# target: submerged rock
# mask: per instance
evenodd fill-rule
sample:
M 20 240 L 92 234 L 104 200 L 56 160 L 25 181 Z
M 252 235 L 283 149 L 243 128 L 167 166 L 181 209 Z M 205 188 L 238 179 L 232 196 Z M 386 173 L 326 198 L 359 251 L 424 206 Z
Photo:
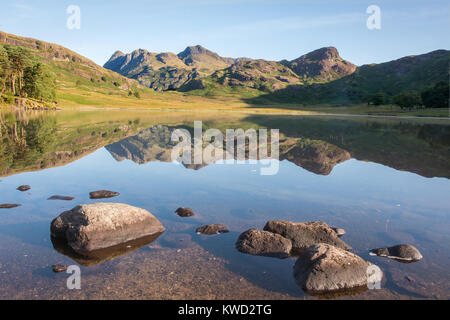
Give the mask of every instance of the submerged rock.
M 180 207 L 175 212 L 178 216 L 183 217 L 190 217 L 195 215 L 195 214 L 192 209 L 188 208 Z
M 30 190 L 32 188 L 28 185 L 24 185 L 20 186 L 16 189 L 23 192 L 26 191 Z
M 164 232 L 165 229 L 158 219 L 146 210 L 125 204 L 115 203 L 95 203 L 97 204 L 81 205 L 77 206 L 71 210 L 63 212 L 60 216 L 54 219 L 51 224 L 51 233 L 53 237 L 65 239 L 70 247 L 80 254 L 117 245 L 129 241 Z
M 97 191 L 90 192 L 90 198 L 93 199 L 99 199 L 116 197 L 117 196 L 121 194 L 118 192 L 111 191 L 107 190 L 99 190 Z
M 96 250 L 88 252 L 78 253 L 71 248 L 64 239 L 58 239 L 54 237 L 51 237 L 51 241 L 55 250 L 60 253 L 70 258 L 79 264 L 87 267 L 96 266 L 119 257 L 138 250 L 144 246 L 149 244 L 157 239 L 162 233 L 158 233 L 153 235 L 144 237 L 117 245 L 103 249 Z
M 8 209 L 18 207 L 22 205 L 18 204 L 0 204 L 0 209 Z
M 278 234 L 292 241 L 292 246 L 295 251 L 302 251 L 315 244 L 324 243 L 332 245 L 345 250 L 351 250 L 351 247 L 339 238 L 336 232 L 324 222 L 293 222 L 281 220 L 273 220 L 267 222 L 264 228 L 265 231 L 267 231 Z
M 285 258 L 289 257 L 292 247 L 291 241 L 277 234 L 253 228 L 242 233 L 239 237 L 235 245 L 238 250 L 243 253 L 247 253 L 247 254 L 264 256 L 280 258 Z
M 50 197 L 46 200 L 57 200 L 70 201 L 74 199 L 74 197 L 66 196 L 56 195 L 54 195 Z
M 299 256 L 294 266 L 294 276 L 297 284 L 306 292 L 315 295 L 326 294 L 332 292 L 342 292 L 351 293 L 352 288 L 358 292 L 367 288 L 368 278 L 368 267 L 372 265 L 358 256 L 345 250 L 326 244 L 321 243 L 311 246 Z M 370 280 L 376 282 L 381 282 L 382 275 L 381 270 L 374 279 L 372 275 Z
M 402 262 L 413 262 L 421 260 L 423 257 L 419 250 L 415 247 L 411 245 L 407 244 L 398 245 L 386 248 L 379 248 L 370 250 L 370 255 L 374 255 L 384 257 L 390 258 Z
M 346 234 L 345 230 L 342 228 L 340 228 L 332 227 L 333 231 L 334 230 L 338 237 L 340 237 Z
M 52 268 L 53 272 L 58 273 L 66 271 L 68 268 L 67 266 L 56 264 L 57 265 L 53 265 Z
M 209 235 L 213 235 L 222 233 L 226 233 L 229 232 L 229 228 L 222 224 L 212 224 L 210 225 L 205 225 L 197 228 L 196 231 L 198 233 Z

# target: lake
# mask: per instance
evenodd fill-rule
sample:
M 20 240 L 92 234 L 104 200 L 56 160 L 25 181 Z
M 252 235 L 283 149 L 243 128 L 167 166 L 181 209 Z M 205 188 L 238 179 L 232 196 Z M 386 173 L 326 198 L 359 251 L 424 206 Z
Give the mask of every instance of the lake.
M 314 299 L 296 284 L 292 270 L 296 258 L 280 259 L 247 255 L 235 250 L 235 243 L 240 233 L 251 228 L 262 228 L 268 220 L 321 221 L 346 230 L 343 240 L 353 247 L 353 252 L 380 267 L 384 273 L 381 289 L 332 297 L 338 299 L 450 299 L 450 293 L 450 196 L 450 121 L 442 119 L 412 119 L 279 115 L 267 115 L 252 113 L 135 111 L 131 110 L 32 112 L 2 110 L 0 117 L 0 203 L 18 203 L 19 207 L 0 210 L 0 299 Z M 118 248 L 91 262 L 76 256 L 50 238 L 50 222 L 59 214 L 80 204 L 100 202 L 89 198 L 89 192 L 101 189 L 120 191 L 120 196 L 100 201 L 125 203 L 146 209 L 155 215 L 167 229 L 160 237 L 135 243 L 130 247 Z M 171 132 L 179 127 L 192 132 L 195 120 L 202 120 L 204 128 L 280 129 L 278 172 L 273 175 L 261 175 L 260 170 L 264 165 L 263 159 L 253 159 L 252 163 L 184 165 L 171 161 Z M 417 262 L 407 264 L 369 254 L 370 249 L 401 244 L 412 244 L 420 250 L 424 258 Z M 81 290 L 67 290 L 67 273 L 53 273 L 53 264 L 78 265 L 81 269 Z M 213 236 L 197 235 L 195 229 L 199 226 L 214 223 L 226 224 L 231 232 Z M 179 207 L 191 207 L 197 214 L 188 218 L 178 217 L 174 211 Z M 75 197 L 72 201 L 46 200 L 54 194 Z M 30 185 L 31 189 L 22 193 L 15 189 L 21 185 Z

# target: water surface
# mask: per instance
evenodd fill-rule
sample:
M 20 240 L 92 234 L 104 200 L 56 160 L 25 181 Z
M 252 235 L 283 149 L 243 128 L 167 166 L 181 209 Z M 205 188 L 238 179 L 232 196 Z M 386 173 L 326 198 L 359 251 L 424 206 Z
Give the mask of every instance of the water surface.
M 0 210 L 0 298 L 75 299 L 89 298 L 112 299 L 234 299 L 311 299 L 295 283 L 291 272 L 296 259 L 277 259 L 245 255 L 235 249 L 234 244 L 240 233 L 252 227 L 262 228 L 267 220 L 282 219 L 294 221 L 324 221 L 330 225 L 344 228 L 347 233 L 342 239 L 352 246 L 355 253 L 379 266 L 385 274 L 381 289 L 340 297 L 361 299 L 416 298 L 448 299 L 450 281 L 449 260 L 450 128 L 447 120 L 423 121 L 390 120 L 204 113 L 101 112 L 31 114 L 3 112 L 1 116 L 2 134 L 0 148 L 0 203 L 19 203 L 21 207 Z M 94 263 L 84 263 L 53 244 L 49 232 L 50 221 L 62 212 L 80 204 L 98 201 L 89 199 L 89 191 L 106 189 L 120 192 L 120 196 L 102 201 L 126 203 L 147 209 L 160 219 L 167 231 L 152 243 L 136 243 L 132 250 L 122 250 Z M 251 164 L 184 166 L 170 161 L 170 132 L 176 128 L 192 129 L 194 120 L 202 120 L 206 128 L 280 128 L 280 158 L 278 175 L 260 176 L 261 163 Z M 415 263 L 407 264 L 368 255 L 369 249 L 409 242 L 422 252 L 424 259 Z M 53 274 L 51 264 L 81 265 L 82 290 L 66 289 L 67 273 Z M 195 230 L 199 225 L 221 222 L 230 228 L 230 233 L 213 236 L 196 235 Z M 197 215 L 189 218 L 178 217 L 174 212 L 180 206 L 193 208 Z M 73 201 L 48 201 L 51 195 L 65 195 L 75 197 Z M 25 183 L 32 187 L 27 193 L 15 189 Z

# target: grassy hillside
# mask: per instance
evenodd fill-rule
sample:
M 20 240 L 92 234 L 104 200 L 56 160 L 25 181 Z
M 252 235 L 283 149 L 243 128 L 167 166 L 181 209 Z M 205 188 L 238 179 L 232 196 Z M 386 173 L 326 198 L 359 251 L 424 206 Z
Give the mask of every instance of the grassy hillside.
M 180 91 L 189 92 L 200 95 L 220 95 L 235 94 L 245 96 L 256 96 L 262 92 L 272 92 L 286 87 L 293 84 L 301 84 L 302 82 L 296 74 L 287 67 L 279 63 L 271 61 L 246 59 L 237 62 L 231 66 L 225 69 L 217 71 L 209 77 L 201 79 L 195 79 L 180 88 Z
M 156 109 L 160 108 L 171 109 L 230 109 L 247 107 L 245 103 L 238 97 L 228 97 L 224 99 L 209 99 L 199 96 L 192 96 L 172 91 L 161 93 L 157 92 L 139 84 L 136 80 L 127 78 L 113 71 L 103 68 L 92 61 L 62 46 L 31 38 L 27 38 L 5 33 L 0 31 L 0 45 L 8 45 L 27 48 L 44 64 L 49 67 L 56 80 L 56 100 L 59 108 L 149 108 Z M 13 96 L 11 102 L 15 102 Z M 135 92 L 139 93 L 137 98 Z
M 438 50 L 422 55 L 405 57 L 397 60 L 379 64 L 364 65 L 358 68 L 353 74 L 331 82 L 306 86 L 291 86 L 271 94 L 261 96 L 256 99 L 247 102 L 252 103 L 264 103 L 271 101 L 311 104 L 324 104 L 343 105 L 359 103 L 363 102 L 365 96 L 382 92 L 390 103 L 393 96 L 404 91 L 419 91 L 432 86 L 441 81 L 448 81 L 450 52 L 445 50 Z
M 48 66 L 56 79 L 57 88 L 56 101 L 60 104 L 67 104 L 72 105 L 77 104 L 96 105 L 102 102 L 93 100 L 89 97 L 95 95 L 128 97 L 130 92 L 145 91 L 144 87 L 138 84 L 138 82 L 101 67 L 90 60 L 68 49 L 58 45 L 30 38 L 21 37 L 5 33 L 0 31 L 0 45 L 7 45 L 27 48 L 44 64 Z

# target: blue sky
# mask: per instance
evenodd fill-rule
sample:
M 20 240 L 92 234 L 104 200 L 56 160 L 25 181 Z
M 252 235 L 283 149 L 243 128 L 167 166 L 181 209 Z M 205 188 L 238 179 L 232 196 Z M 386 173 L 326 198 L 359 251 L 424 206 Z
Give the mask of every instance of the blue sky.
M 336 46 L 342 57 L 358 65 L 388 61 L 408 55 L 425 53 L 437 49 L 449 49 L 450 5 L 449 0 L 304 0 L 130 0 L 126 1 L 82 0 L 11 0 L 3 2 L 0 14 L 0 31 L 31 37 L 63 45 L 103 65 L 117 49 L 127 53 L 140 47 L 155 52 L 171 51 L 177 53 L 183 50 L 186 46 L 199 44 L 224 56 L 260 58 L 270 60 L 293 59 L 312 50 L 326 46 Z M 65 26 L 68 15 L 65 11 L 69 5 L 78 5 L 81 10 L 81 30 L 70 30 Z M 367 30 L 366 23 L 368 16 L 366 10 L 369 5 L 378 5 L 381 9 L 381 30 Z

